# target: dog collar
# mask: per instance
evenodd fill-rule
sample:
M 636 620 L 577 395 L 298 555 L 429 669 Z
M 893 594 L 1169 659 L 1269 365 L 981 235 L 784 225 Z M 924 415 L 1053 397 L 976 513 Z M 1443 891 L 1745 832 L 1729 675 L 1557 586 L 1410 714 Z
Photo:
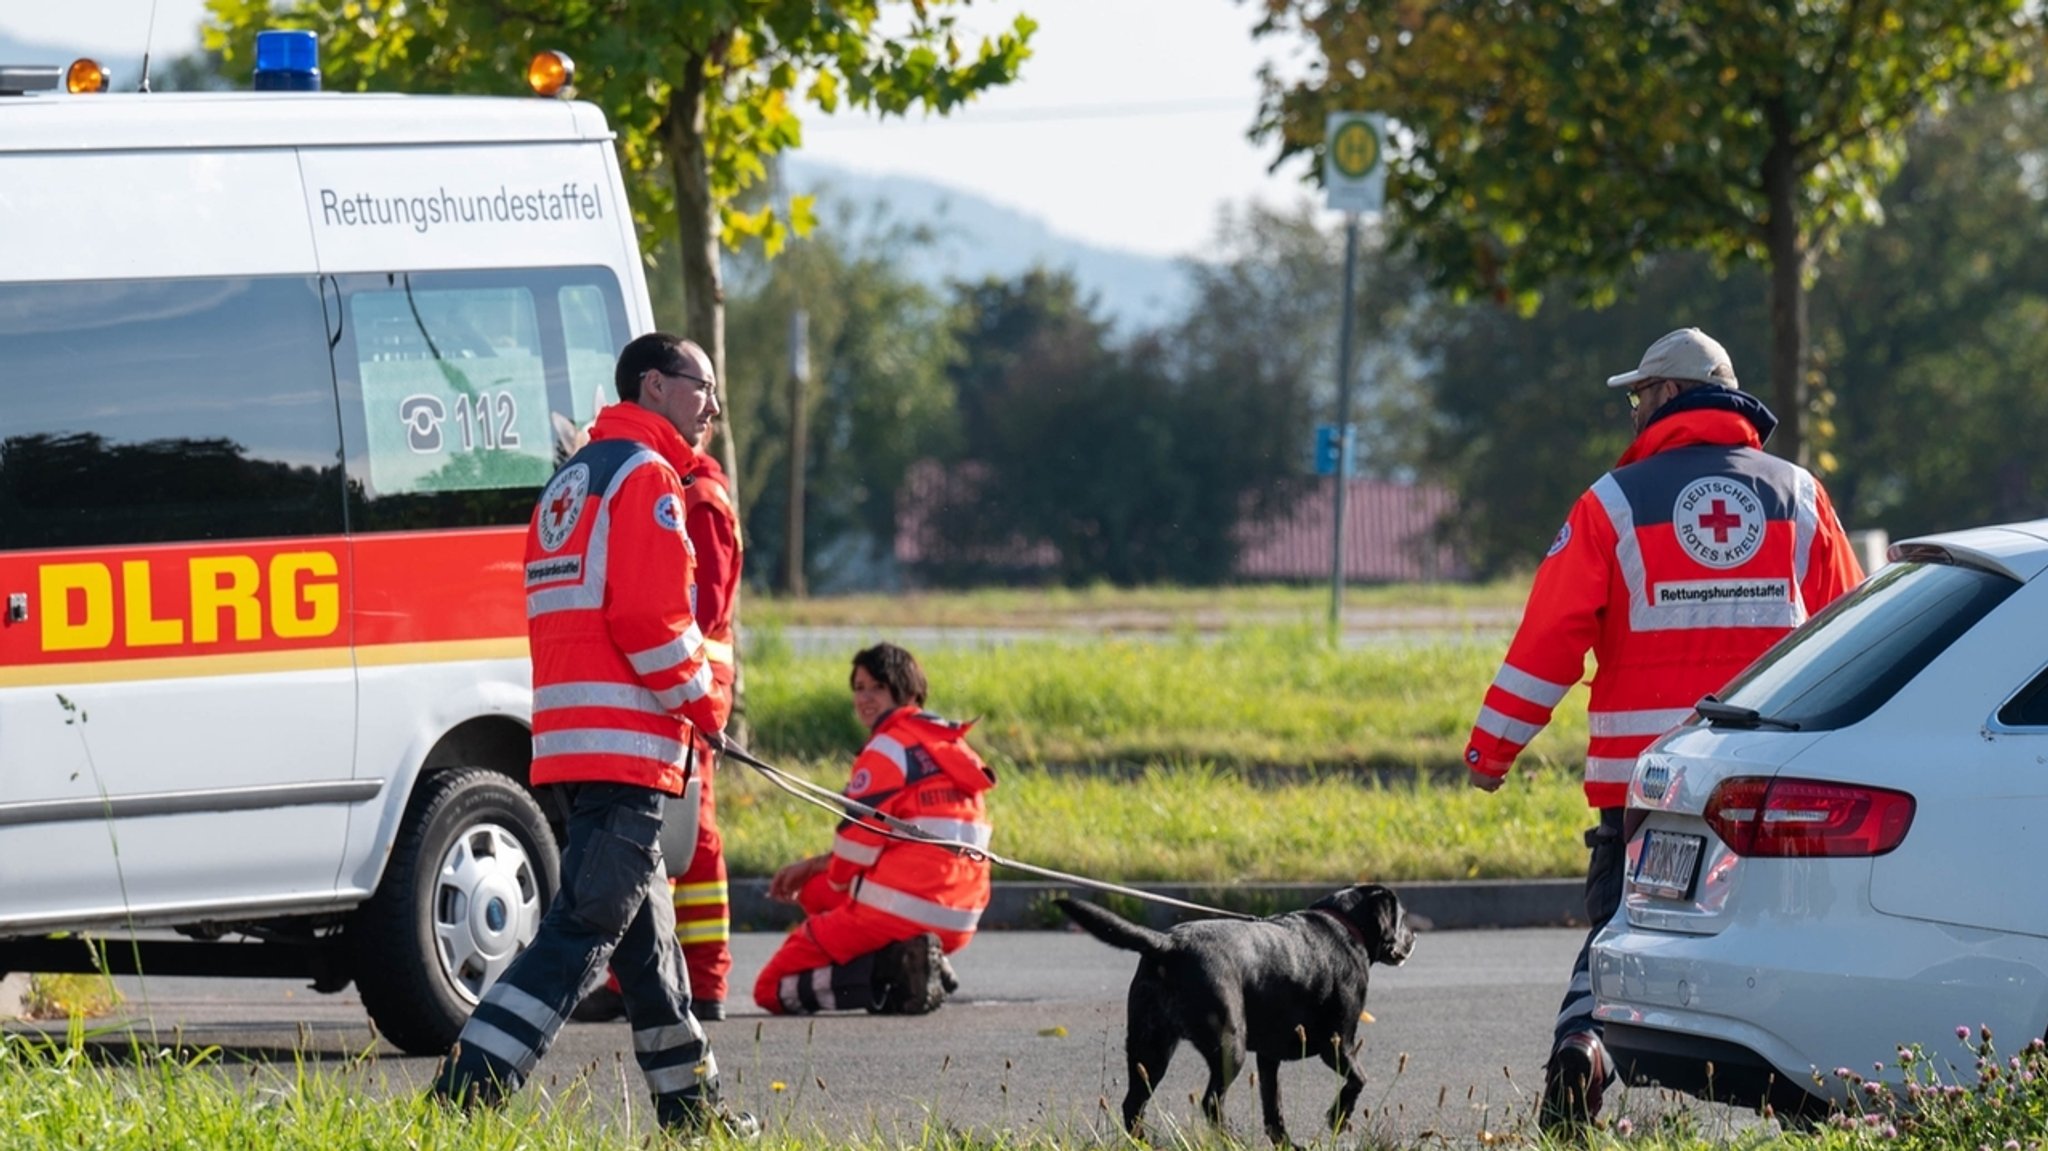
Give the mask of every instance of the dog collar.
M 1372 949 L 1370 944 L 1361 930 L 1349 919 L 1337 913 L 1326 908 L 1311 908 L 1310 910 L 1323 914 L 1343 926 L 1351 936 L 1355 940 L 1371 954 Z

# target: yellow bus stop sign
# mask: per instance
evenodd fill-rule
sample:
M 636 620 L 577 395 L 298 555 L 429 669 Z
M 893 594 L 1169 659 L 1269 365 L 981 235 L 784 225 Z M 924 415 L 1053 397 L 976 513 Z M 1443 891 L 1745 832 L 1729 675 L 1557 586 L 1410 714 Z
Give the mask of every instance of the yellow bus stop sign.
M 1385 177 L 1383 148 L 1385 116 L 1377 113 L 1337 112 L 1330 114 L 1326 124 L 1324 178 L 1329 207 L 1346 212 L 1377 213 L 1382 209 Z

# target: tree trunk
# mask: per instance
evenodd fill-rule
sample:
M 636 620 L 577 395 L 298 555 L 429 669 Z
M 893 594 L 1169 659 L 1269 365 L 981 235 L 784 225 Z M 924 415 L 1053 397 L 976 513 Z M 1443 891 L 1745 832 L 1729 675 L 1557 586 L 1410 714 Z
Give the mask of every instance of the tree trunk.
M 1770 376 L 1774 411 L 1781 421 L 1769 449 L 1785 458 L 1805 466 L 1811 454 L 1804 434 L 1809 400 L 1807 376 L 1808 349 L 1807 301 L 1805 287 L 1806 253 L 1798 217 L 1796 156 L 1792 142 L 1793 120 L 1780 105 L 1766 109 L 1773 133 L 1773 144 L 1764 161 L 1762 176 L 1768 208 L 1765 236 L 1769 259 L 1769 303 L 1771 318 Z
M 700 345 L 711 360 L 722 409 L 717 422 L 717 449 L 727 477 L 726 491 L 738 515 L 741 502 L 735 435 L 730 419 L 730 403 L 724 339 L 724 308 L 718 214 L 711 190 L 706 135 L 710 82 L 707 71 L 718 48 L 690 59 L 682 81 L 672 88 L 662 128 L 674 186 L 684 293 L 686 336 Z M 742 598 L 735 594 L 732 609 L 735 628 L 734 707 L 726 733 L 744 745 L 748 734 L 745 715 L 744 662 L 737 642 Z

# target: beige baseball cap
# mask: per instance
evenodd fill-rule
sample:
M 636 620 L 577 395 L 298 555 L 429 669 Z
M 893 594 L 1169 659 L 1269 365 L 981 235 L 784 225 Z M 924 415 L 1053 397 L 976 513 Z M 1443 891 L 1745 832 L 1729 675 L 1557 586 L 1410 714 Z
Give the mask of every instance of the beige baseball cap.
M 1697 328 L 1682 328 L 1668 333 L 1649 346 L 1635 370 L 1608 377 L 1607 386 L 1611 388 L 1631 387 L 1641 381 L 1656 379 L 1676 379 L 1702 382 L 1739 390 L 1739 384 L 1729 356 L 1721 344 Z

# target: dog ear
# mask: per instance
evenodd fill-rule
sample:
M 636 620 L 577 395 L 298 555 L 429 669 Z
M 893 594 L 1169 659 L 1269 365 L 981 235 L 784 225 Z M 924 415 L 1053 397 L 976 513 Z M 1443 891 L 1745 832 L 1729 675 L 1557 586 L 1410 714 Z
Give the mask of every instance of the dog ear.
M 1403 906 L 1394 892 L 1390 889 L 1375 885 L 1369 891 L 1377 928 L 1374 934 L 1378 950 L 1374 957 L 1379 962 L 1397 964 L 1405 960 L 1412 947 L 1413 934 L 1404 923 L 1405 914 Z

